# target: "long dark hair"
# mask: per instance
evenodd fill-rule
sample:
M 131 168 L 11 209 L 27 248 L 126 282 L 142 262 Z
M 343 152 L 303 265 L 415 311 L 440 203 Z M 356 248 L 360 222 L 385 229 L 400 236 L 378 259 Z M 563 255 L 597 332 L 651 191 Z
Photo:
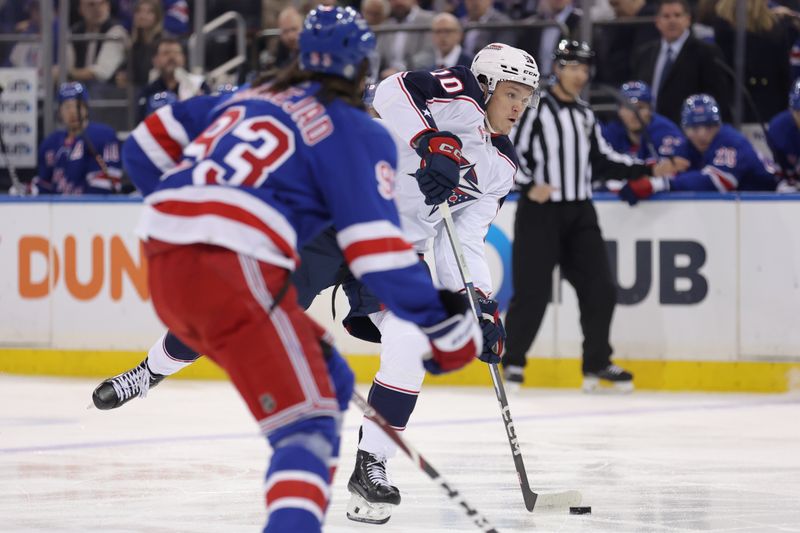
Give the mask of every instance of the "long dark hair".
M 335 99 L 339 99 L 352 106 L 361 109 L 365 109 L 361 87 L 362 82 L 370 65 L 366 59 L 362 63 L 354 80 L 348 80 L 338 76 L 302 70 L 299 65 L 297 58 L 284 68 L 270 70 L 260 74 L 251 82 L 254 88 L 268 84 L 270 92 L 281 92 L 297 85 L 311 81 L 320 83 L 320 88 L 316 95 L 317 99 L 326 106 Z

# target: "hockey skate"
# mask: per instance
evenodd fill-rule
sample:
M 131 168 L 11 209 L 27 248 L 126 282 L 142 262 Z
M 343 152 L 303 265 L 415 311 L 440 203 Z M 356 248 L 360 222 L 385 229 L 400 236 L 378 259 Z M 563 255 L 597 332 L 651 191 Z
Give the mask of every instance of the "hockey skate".
M 385 461 L 370 453 L 358 449 L 355 468 L 348 482 L 348 489 L 352 494 L 347 510 L 347 517 L 355 521 L 374 524 L 384 524 L 390 519 L 393 507 L 400 504 L 401 498 L 399 490 L 390 484 L 387 477 Z
M 629 393 L 634 390 L 633 381 L 633 375 L 629 372 L 615 365 L 612 364 L 604 369 L 597 372 L 593 372 L 585 373 L 583 379 L 583 391 L 589 393 Z
M 102 382 L 93 392 L 92 399 L 95 406 L 101 410 L 108 410 L 120 407 L 135 397 L 145 397 L 149 389 L 155 386 L 163 380 L 165 376 L 152 373 L 147 365 L 147 358 L 138 365 L 132 369 Z

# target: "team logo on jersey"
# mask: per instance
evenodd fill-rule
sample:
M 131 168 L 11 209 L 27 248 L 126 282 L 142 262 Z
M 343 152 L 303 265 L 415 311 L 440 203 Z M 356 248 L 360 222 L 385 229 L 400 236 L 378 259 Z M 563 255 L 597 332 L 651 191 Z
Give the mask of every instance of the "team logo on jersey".
M 454 207 L 467 202 L 477 200 L 482 193 L 478 186 L 478 180 L 477 175 L 474 169 L 475 163 L 469 163 L 462 155 L 460 169 L 460 178 L 459 183 L 447 200 L 449 206 Z M 429 214 L 432 215 L 438 211 L 438 206 L 433 206 Z M 409 175 L 414 176 L 414 174 Z

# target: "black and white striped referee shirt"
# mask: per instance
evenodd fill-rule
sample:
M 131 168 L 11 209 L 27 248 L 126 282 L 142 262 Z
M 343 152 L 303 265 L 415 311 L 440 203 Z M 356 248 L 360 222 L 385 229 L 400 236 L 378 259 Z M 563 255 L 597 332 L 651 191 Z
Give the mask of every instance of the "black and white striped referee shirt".
M 584 101 L 565 102 L 558 99 L 548 90 L 544 89 L 538 109 L 527 109 L 522 116 L 518 125 L 510 134 L 519 157 L 520 169 L 516 175 L 516 186 L 523 194 L 534 185 L 549 184 L 555 188 L 550 199 L 554 202 L 587 200 L 592 198 L 592 182 L 610 179 L 629 179 L 648 174 L 649 170 L 643 161 L 614 151 L 604 139 L 594 114 Z

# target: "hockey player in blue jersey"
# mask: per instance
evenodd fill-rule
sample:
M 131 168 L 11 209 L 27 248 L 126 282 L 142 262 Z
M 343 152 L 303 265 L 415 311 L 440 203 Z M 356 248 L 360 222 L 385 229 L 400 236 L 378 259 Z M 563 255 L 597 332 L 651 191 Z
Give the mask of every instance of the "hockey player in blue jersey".
M 394 88 L 380 91 L 378 104 L 386 116 L 396 116 L 401 128 L 413 124 L 414 117 L 430 113 L 425 130 L 427 145 L 417 143 L 419 151 L 410 149 L 407 140 L 395 139 L 403 149 L 404 169 L 398 187 L 404 227 L 417 237 L 434 232 L 437 274 L 446 287 L 457 289 L 460 285 L 453 257 L 444 238 L 436 203 L 448 199 L 459 231 L 466 244 L 467 260 L 485 297 L 480 300 L 489 319 L 483 320 L 484 337 L 496 352 L 501 330 L 491 295 L 492 285 L 485 259 L 483 238 L 512 182 L 517 160 L 506 134 L 529 102 L 539 79 L 535 64 L 527 53 L 502 45 L 492 45 L 469 70 L 461 69 L 446 76 L 447 71 L 406 73 L 413 94 L 423 102 L 431 96 L 431 108 L 408 107 L 401 101 L 398 109 L 392 110 Z M 360 322 L 350 324 L 353 332 L 362 336 L 371 328 L 383 343 L 381 367 L 369 399 L 396 427 L 404 427 L 412 411 L 424 373 L 417 358 L 425 350 L 412 323 L 382 311 L 378 298 L 371 297 L 353 281 L 344 284 Z M 347 514 L 358 521 L 381 522 L 388 520 L 391 505 L 399 503 L 399 492 L 386 481 L 385 462 L 393 453 L 389 444 L 375 434 L 375 428 L 365 421 L 364 434 L 350 486 L 366 500 L 360 513 L 351 508 Z M 159 111 L 136 130 L 126 145 L 126 167 L 142 191 L 152 190 L 158 179 L 143 176 L 157 176 L 153 161 L 167 171 L 176 159 L 166 152 L 178 153 L 183 143 L 155 142 L 153 132 L 175 131 L 174 121 L 184 124 L 189 137 L 194 113 L 184 113 L 184 107 L 176 106 Z M 95 393 L 95 404 L 99 390 L 109 401 L 105 405 L 113 408 L 146 389 L 148 382 L 152 387 L 153 372 L 169 374 L 186 365 L 179 341 L 170 333 L 151 348 L 148 358 L 138 368 L 104 382 Z M 304 265 L 312 265 L 305 271 L 315 279 L 298 279 L 308 296 L 327 285 L 331 279 L 319 279 L 319 270 L 336 271 L 336 264 L 318 265 L 335 255 L 322 237 L 302 250 Z M 489 348 L 481 357 L 496 361 L 500 357 Z M 463 144 L 463 150 L 447 150 L 443 145 Z M 420 169 L 420 153 L 431 163 Z M 455 176 L 438 182 L 449 171 Z M 431 126 L 456 130 L 458 135 Z M 416 249 L 423 251 L 423 236 Z M 463 182 L 453 190 L 461 174 Z M 417 211 L 424 219 L 416 221 Z
M 651 177 L 628 181 L 619 192 L 620 197 L 632 205 L 656 192 L 667 191 L 715 191 L 724 193 L 736 190 L 753 191 L 761 190 L 766 191 L 775 190 L 777 180 L 747 139 L 730 125 L 722 124 L 718 103 L 710 95 L 698 94 L 687 98 L 682 108 L 681 125 L 689 142 L 677 149 L 675 159 L 687 165 L 687 170 L 672 176 Z
M 789 94 L 789 108 L 775 116 L 769 123 L 767 134 L 767 141 L 779 169 L 779 174 L 782 180 L 779 190 L 791 191 L 796 189 L 800 180 L 800 78 L 794 82 Z
M 106 125 L 89 121 L 88 110 L 88 96 L 86 88 L 80 82 L 63 83 L 58 90 L 59 113 L 65 129 L 55 131 L 42 142 L 39 151 L 38 174 L 33 183 L 33 193 L 74 195 L 87 194 L 105 194 L 119 192 L 122 175 L 119 144 L 114 130 Z
M 147 198 L 137 232 L 145 241 L 153 303 L 164 323 L 193 349 L 207 354 L 226 369 L 274 448 L 265 486 L 269 518 L 265 531 L 319 531 L 329 492 L 326 464 L 337 433 L 335 420 L 342 405 L 334 399 L 315 327 L 299 307 L 287 273 L 297 265 L 297 249 L 331 223 L 337 228 L 336 239 L 352 272 L 395 314 L 422 327 L 431 355 L 423 363 L 430 372 L 457 370 L 481 352 L 481 334 L 462 297 L 447 291 L 436 291 L 410 245 L 402 238 L 392 196 L 396 152 L 389 135 L 357 106 L 369 54 L 374 48 L 374 37 L 352 9 L 320 8 L 308 15 L 300 39 L 300 68 L 289 68 L 268 84 L 257 84 L 224 100 L 204 96 L 157 110 L 132 134 L 146 165 L 171 167 Z M 211 124 L 190 142 L 187 133 L 193 119 Z
M 652 94 L 649 86 L 641 81 L 629 81 L 620 86 L 620 93 L 625 102 L 619 107 L 618 114 L 619 119 L 603 125 L 602 135 L 616 152 L 625 153 L 652 164 L 662 160 L 670 161 L 676 153 L 676 148 L 686 142 L 684 135 L 672 121 L 652 110 Z M 673 167 L 671 174 L 686 169 Z

